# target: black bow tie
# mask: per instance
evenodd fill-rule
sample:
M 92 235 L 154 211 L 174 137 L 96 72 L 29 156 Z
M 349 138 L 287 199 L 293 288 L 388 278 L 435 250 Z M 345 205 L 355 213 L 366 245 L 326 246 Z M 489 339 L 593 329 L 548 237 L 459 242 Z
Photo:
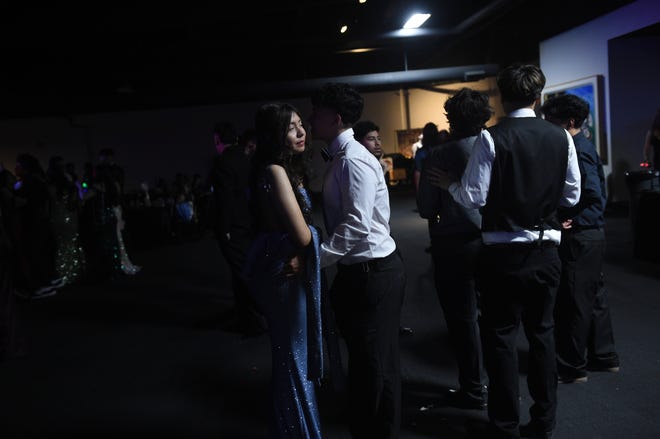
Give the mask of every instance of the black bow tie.
M 332 159 L 332 157 L 327 148 L 324 147 L 320 149 L 322 157 L 326 163 Z

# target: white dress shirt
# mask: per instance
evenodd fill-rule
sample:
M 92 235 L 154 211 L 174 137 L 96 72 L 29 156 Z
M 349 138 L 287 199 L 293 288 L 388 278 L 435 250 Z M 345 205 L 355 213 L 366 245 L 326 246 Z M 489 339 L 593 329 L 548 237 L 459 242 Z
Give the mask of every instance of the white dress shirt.
M 325 267 L 337 262 L 344 264 L 351 264 L 387 256 L 396 249 L 396 245 L 390 234 L 389 220 L 390 216 L 389 194 L 382 167 L 379 162 L 364 146 L 354 139 L 353 129 L 348 129 L 342 133 L 329 144 L 328 151 L 331 157 L 324 180 L 323 191 L 325 225 L 328 236 L 321 245 L 321 267 Z
M 476 142 L 460 183 L 456 182 L 450 184 L 448 189 L 454 199 L 459 203 L 468 208 L 477 208 L 485 205 L 491 177 L 492 165 L 495 158 L 495 145 L 492 137 L 486 129 L 482 131 Z M 577 156 L 572 137 L 566 130 L 568 142 L 568 156 L 567 169 L 562 198 L 559 202 L 561 206 L 573 206 L 578 202 L 580 195 L 580 174 Z M 482 240 L 486 244 L 513 242 L 529 242 L 539 239 L 539 231 L 531 230 L 524 230 L 517 232 L 500 231 L 490 232 L 482 232 Z M 527 107 L 510 112 L 509 117 L 536 117 L 535 111 Z M 543 239 L 559 243 L 561 238 L 561 230 L 544 230 Z

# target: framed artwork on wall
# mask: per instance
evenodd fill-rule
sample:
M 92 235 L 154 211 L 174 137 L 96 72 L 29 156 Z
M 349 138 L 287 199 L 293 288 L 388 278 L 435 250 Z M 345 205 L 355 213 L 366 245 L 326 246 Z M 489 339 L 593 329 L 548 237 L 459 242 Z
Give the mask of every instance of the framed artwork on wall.
M 603 163 L 607 165 L 608 161 L 607 147 L 605 139 L 604 118 L 602 93 L 603 85 L 603 79 L 602 75 L 594 75 L 588 77 L 555 85 L 545 87 L 542 94 L 542 103 L 554 96 L 566 94 L 573 94 L 583 99 L 588 102 L 590 109 L 590 114 L 582 128 L 584 135 L 593 142 Z
M 420 140 L 420 136 L 422 133 L 423 128 L 414 128 L 410 129 L 396 130 L 397 138 L 397 146 L 398 152 L 402 154 L 406 158 L 410 159 L 410 158 L 414 157 L 414 145 Z

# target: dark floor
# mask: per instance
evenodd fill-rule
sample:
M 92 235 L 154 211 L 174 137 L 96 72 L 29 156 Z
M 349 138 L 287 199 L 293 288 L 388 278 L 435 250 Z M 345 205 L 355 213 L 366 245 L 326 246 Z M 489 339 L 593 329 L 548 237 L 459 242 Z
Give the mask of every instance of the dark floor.
M 265 436 L 270 360 L 268 336 L 246 338 L 221 328 L 231 313 L 232 295 L 227 283 L 227 269 L 213 239 L 207 238 L 158 246 L 132 254 L 134 262 L 144 267 L 140 274 L 95 286 L 69 286 L 57 295 L 29 303 L 26 321 L 31 339 L 30 355 L 0 364 L 0 439 L 39 438 L 260 438 Z M 660 438 L 660 406 L 656 403 L 660 390 L 660 262 L 633 257 L 633 236 L 626 210 L 613 211 L 608 217 L 608 251 L 605 271 L 618 351 L 622 362 L 620 373 L 591 373 L 586 384 L 559 385 L 558 422 L 554 438 Z M 392 192 L 392 230 L 403 253 L 409 279 L 401 323 L 414 329 L 414 335 L 401 337 L 404 390 L 404 414 L 401 438 L 465 438 L 466 424 L 474 420 L 485 420 L 485 412 L 444 407 L 441 400 L 447 389 L 456 385 L 455 366 L 448 345 L 444 321 L 433 287 L 430 257 L 423 249 L 429 244 L 426 223 L 414 212 L 414 198 L 408 190 Z M 326 386 L 319 395 L 325 438 L 348 438 L 341 414 L 342 403 Z M 530 400 L 521 371 L 521 411 L 525 422 Z M 526 343 L 520 335 L 520 358 L 526 358 Z

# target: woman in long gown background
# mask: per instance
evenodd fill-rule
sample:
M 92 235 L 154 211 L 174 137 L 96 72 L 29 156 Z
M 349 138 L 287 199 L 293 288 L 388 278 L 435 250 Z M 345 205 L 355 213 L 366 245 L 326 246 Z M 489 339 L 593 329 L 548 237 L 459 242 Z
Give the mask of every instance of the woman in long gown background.
M 270 425 L 271 436 L 277 438 L 321 438 L 320 418 L 316 398 L 316 386 L 322 373 L 321 308 L 320 268 L 318 250 L 320 243 L 318 230 L 311 224 L 311 200 L 304 186 L 306 133 L 298 111 L 289 104 L 265 104 L 258 109 L 255 119 L 258 141 L 252 164 L 251 185 L 251 204 L 256 235 L 247 257 L 245 272 L 251 294 L 267 319 L 272 351 L 272 395 Z

